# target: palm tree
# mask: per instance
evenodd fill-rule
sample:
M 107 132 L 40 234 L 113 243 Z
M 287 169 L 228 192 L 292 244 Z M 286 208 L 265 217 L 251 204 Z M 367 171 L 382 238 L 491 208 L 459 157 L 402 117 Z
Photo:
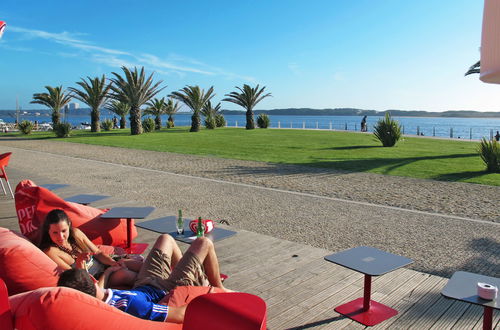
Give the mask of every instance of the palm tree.
M 469 67 L 468 71 L 463 75 L 465 76 L 472 74 L 479 73 L 480 73 L 480 60 L 473 65 L 470 67 Z
M 198 86 L 187 86 L 178 91 L 172 92 L 170 97 L 174 98 L 182 102 L 193 111 L 191 128 L 189 132 L 198 132 L 201 124 L 200 119 L 200 112 L 205 105 L 209 100 L 215 96 L 213 85 L 208 89 L 206 93 Z
M 254 129 L 255 125 L 253 113 L 253 108 L 263 99 L 269 96 L 272 96 L 271 93 L 263 94 L 265 86 L 259 90 L 259 84 L 255 88 L 251 88 L 248 84 L 244 84 L 242 88 L 235 86 L 241 93 L 235 92 L 231 92 L 230 94 L 226 94 L 227 97 L 222 100 L 223 101 L 234 103 L 243 107 L 246 111 L 246 129 Z
M 62 86 L 54 87 L 49 86 L 45 86 L 49 93 L 37 93 L 33 94 L 33 100 L 29 103 L 34 104 L 41 104 L 48 107 L 52 110 L 52 120 L 53 126 L 59 125 L 60 121 L 60 110 L 71 101 L 72 95 L 63 90 Z
M 167 122 L 171 122 L 171 127 L 174 127 L 174 120 L 173 116 L 180 108 L 180 104 L 172 99 L 173 98 L 169 98 L 167 102 L 167 107 L 166 105 L 165 113 L 169 115 Z
M 153 73 L 146 79 L 143 66 L 139 73 L 136 66 L 133 70 L 131 70 L 123 66 L 122 67 L 125 78 L 114 72 L 112 74 L 116 77 L 111 79 L 112 83 L 111 90 L 114 92 L 109 96 L 118 101 L 128 104 L 130 107 L 130 117 L 131 135 L 137 135 L 142 133 L 141 116 L 141 106 L 150 100 L 165 87 L 159 88 L 162 81 L 153 84 Z
M 152 115 L 155 116 L 155 129 L 160 131 L 161 127 L 161 115 L 165 113 L 166 107 L 167 105 L 164 97 L 160 99 L 155 98 L 147 103 L 149 106 L 146 110 L 145 108 L 144 114 L 148 115 Z
M 212 106 L 211 101 L 208 101 L 205 105 L 201 111 L 201 114 L 206 117 L 214 116 L 219 112 L 221 108 L 221 104 L 220 102 L 214 107 Z
M 128 104 L 114 100 L 110 102 L 106 108 L 114 113 L 119 116 L 120 116 L 120 128 L 122 129 L 126 128 L 126 116 L 129 112 L 130 108 Z
M 100 132 L 100 108 L 106 104 L 108 100 L 111 84 L 106 84 L 106 79 L 104 74 L 101 78 L 97 77 L 93 79 L 87 76 L 88 82 L 85 79 L 81 78 L 82 81 L 76 83 L 84 90 L 77 89 L 70 86 L 69 90 L 74 93 L 74 97 L 86 104 L 91 108 L 91 132 Z

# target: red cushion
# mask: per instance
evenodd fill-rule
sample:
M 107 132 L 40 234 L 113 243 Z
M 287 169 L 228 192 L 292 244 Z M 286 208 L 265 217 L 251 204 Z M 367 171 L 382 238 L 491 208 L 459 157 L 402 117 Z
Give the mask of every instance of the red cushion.
M 0 228 L 0 276 L 6 283 L 10 295 L 47 286 L 56 286 L 58 278 L 56 271 L 57 267 L 56 263 L 47 256 L 39 249 L 29 241 L 17 233 L 4 228 Z
M 54 209 L 61 209 L 65 211 L 71 220 L 74 226 L 78 228 L 84 232 L 94 244 L 104 244 L 116 246 L 125 246 L 127 241 L 127 230 L 126 219 L 101 219 L 100 216 L 104 211 L 96 208 L 66 201 L 47 189 L 36 186 L 31 180 L 22 180 L 16 188 L 15 202 L 20 228 L 22 233 L 33 242 L 38 242 L 39 229 L 45 220 L 47 214 Z M 134 225 L 132 225 L 132 239 L 137 236 L 137 231 Z
M 61 288 L 43 288 L 13 296 L 9 298 L 16 329 L 22 330 L 27 329 L 47 329 L 58 330 L 75 329 L 84 330 L 107 329 L 118 329 L 122 330 L 131 329 L 182 329 L 182 325 L 144 320 L 125 313 L 91 296 L 73 289 L 59 287 Z

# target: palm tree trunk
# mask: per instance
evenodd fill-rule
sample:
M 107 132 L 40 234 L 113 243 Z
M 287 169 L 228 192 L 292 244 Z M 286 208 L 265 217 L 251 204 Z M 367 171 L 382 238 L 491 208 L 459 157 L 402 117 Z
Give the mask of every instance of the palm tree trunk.
M 173 115 L 168 115 L 168 117 L 167 121 L 171 122 L 170 127 L 174 127 L 174 117 L 171 116 Z
M 99 109 L 92 109 L 91 114 L 91 132 L 100 132 L 100 125 L 99 121 L 100 117 Z
M 137 135 L 142 134 L 141 115 L 141 111 L 139 107 L 135 106 L 130 108 L 130 117 L 131 135 Z
M 156 116 L 155 119 L 155 128 L 156 130 L 160 130 L 161 128 L 161 118 L 160 116 Z
M 121 115 L 120 122 L 120 128 L 122 129 L 126 128 L 126 118 L 124 114 L 122 117 Z
M 246 129 L 255 129 L 255 125 L 253 111 L 252 109 L 247 109 L 246 116 Z
M 191 127 L 190 132 L 198 132 L 200 128 L 201 122 L 200 117 L 198 112 L 194 112 L 192 116 L 192 123 Z
M 58 110 L 53 109 L 52 112 L 51 117 L 52 115 L 52 120 L 53 126 L 55 126 L 59 124 L 60 124 L 60 114 Z

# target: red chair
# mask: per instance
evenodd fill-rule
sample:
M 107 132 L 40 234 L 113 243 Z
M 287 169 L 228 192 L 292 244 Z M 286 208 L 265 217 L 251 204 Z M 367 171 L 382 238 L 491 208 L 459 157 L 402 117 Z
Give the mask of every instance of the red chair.
M 6 182 L 12 196 L 14 199 L 14 195 L 9 182 L 8 179 L 5 169 L 5 167 L 7 167 L 10 157 L 12 153 L 8 152 L 0 155 L 0 183 L 1 183 L 4 194 L 7 195 L 3 182 L 1 178 L 5 179 Z
M 0 277 L 0 329 L 9 330 L 13 330 L 13 318 L 11 312 L 7 289 L 5 284 L 3 280 Z
M 209 330 L 230 330 L 234 329 L 243 330 L 266 330 L 267 309 L 266 304 L 260 297 L 246 293 L 216 293 L 198 296 L 189 303 L 186 310 L 186 315 L 183 326 L 183 330 L 194 330 L 198 329 Z M 201 315 L 210 315 L 210 319 L 217 320 L 213 322 L 205 317 L 198 317 Z

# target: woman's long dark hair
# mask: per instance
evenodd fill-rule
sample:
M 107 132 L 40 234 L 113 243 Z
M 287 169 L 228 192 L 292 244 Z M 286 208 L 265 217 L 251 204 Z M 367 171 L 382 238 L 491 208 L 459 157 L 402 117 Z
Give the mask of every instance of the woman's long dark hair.
M 64 221 L 68 224 L 69 228 L 69 235 L 68 240 L 70 244 L 75 245 L 82 250 L 81 243 L 76 241 L 73 228 L 72 223 L 67 214 L 63 210 L 59 209 L 54 209 L 48 213 L 42 227 L 41 237 L 39 245 L 39 248 L 44 251 L 55 244 L 50 237 L 49 232 L 51 224 L 56 224 L 60 222 Z

